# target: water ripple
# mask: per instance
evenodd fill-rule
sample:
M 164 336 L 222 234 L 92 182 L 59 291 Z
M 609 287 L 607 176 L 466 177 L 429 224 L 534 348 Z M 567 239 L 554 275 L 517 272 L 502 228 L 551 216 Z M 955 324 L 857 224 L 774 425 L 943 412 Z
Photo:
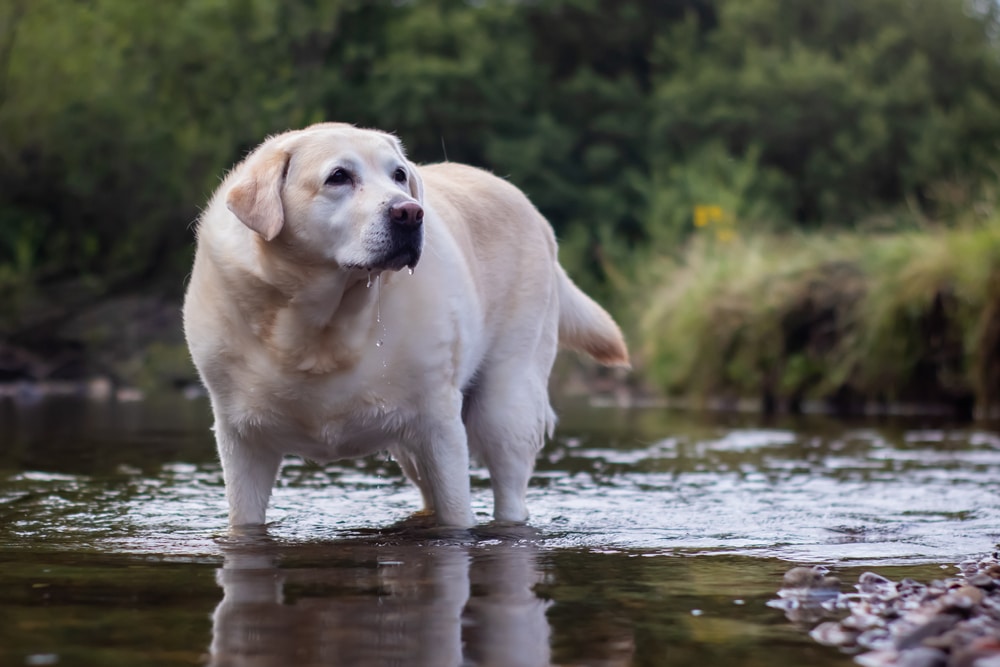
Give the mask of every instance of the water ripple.
M 756 428 L 712 426 L 626 429 L 611 434 L 574 425 L 564 417 L 563 435 L 544 449 L 527 498 L 541 542 L 554 548 L 635 549 L 656 553 L 701 552 L 767 556 L 802 562 L 881 563 L 947 562 L 990 549 L 1000 538 L 1000 503 L 995 484 L 1000 475 L 1000 436 L 990 431 L 928 428 Z M 124 456 L 113 437 L 108 444 L 107 466 L 77 472 L 41 466 L 7 472 L 0 485 L 0 538 L 15 548 L 44 541 L 50 546 L 87 544 L 99 549 L 211 558 L 219 555 L 218 538 L 226 533 L 224 489 L 219 468 L 205 447 L 198 456 L 183 455 L 189 445 L 164 446 L 167 458 Z M 378 530 L 403 520 L 420 505 L 419 494 L 388 459 L 378 458 L 319 466 L 289 459 L 282 472 L 268 513 L 272 538 L 294 543 Z M 473 472 L 473 509 L 481 522 L 488 522 L 492 506 L 486 471 L 478 467 Z M 178 430 L 172 438 L 205 438 L 201 431 Z

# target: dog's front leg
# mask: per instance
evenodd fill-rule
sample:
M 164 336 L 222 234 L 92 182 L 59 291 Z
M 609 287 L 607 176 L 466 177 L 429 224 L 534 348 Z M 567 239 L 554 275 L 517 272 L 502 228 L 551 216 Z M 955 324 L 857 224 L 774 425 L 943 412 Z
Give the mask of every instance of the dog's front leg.
M 282 458 L 281 454 L 261 443 L 243 437 L 230 425 L 217 423 L 214 430 L 222 469 L 229 510 L 229 523 L 231 527 L 264 524 L 266 509 Z
M 413 444 L 418 449 L 414 452 L 421 460 L 420 469 L 426 473 L 424 478 L 432 499 L 436 523 L 441 526 L 468 528 L 474 525 L 471 504 L 469 473 L 469 456 L 466 432 L 460 416 L 460 410 L 452 419 L 444 419 L 424 425 L 423 438 Z

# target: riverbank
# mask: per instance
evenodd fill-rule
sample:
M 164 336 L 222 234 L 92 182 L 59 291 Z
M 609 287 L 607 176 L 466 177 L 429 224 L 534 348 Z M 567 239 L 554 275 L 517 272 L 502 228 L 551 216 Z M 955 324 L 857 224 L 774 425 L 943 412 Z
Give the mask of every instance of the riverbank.
M 753 402 L 765 412 L 802 412 L 808 405 L 837 413 L 891 412 L 891 405 L 921 406 L 962 417 L 995 415 L 1000 395 L 1000 219 L 995 217 L 974 226 L 889 234 L 765 235 L 721 241 L 707 237 L 694 239 L 678 257 L 655 261 L 641 275 L 636 303 L 638 340 L 634 342 L 644 375 L 663 394 L 695 404 Z
M 959 575 L 924 583 L 908 578 L 896 582 L 874 572 L 865 572 L 859 578 L 854 593 L 840 593 L 840 580 L 828 575 L 825 567 L 796 567 L 785 574 L 783 587 L 769 606 L 782 609 L 793 622 L 809 625 L 832 616 L 840 616 L 839 620 L 825 620 L 811 629 L 810 636 L 821 644 L 838 647 L 855 656 L 855 662 L 864 667 L 990 667 L 1000 663 L 1000 554 L 996 552 L 958 564 Z
M 1000 217 L 972 226 L 891 234 L 761 235 L 750 238 L 695 238 L 675 257 L 645 261 L 620 293 L 619 317 L 630 336 L 635 368 L 631 374 L 612 373 L 563 354 L 552 379 L 556 392 L 593 395 L 619 405 L 654 404 L 715 411 L 859 414 L 922 414 L 965 418 L 997 416 L 1000 405 Z M 97 301 L 33 335 L 8 336 L 0 342 L 0 393 L 9 397 L 54 392 L 101 396 L 197 388 L 198 382 L 182 337 L 179 301 L 170 298 L 131 295 Z
M 0 329 L 0 398 L 29 404 L 48 397 L 77 397 L 92 400 L 136 401 L 146 396 L 178 391 L 191 398 L 205 394 L 184 342 L 180 300 L 167 297 L 128 295 L 97 301 L 89 306 L 76 308 L 69 306 L 53 309 L 71 313 L 48 324 L 32 324 L 16 335 Z M 628 406 L 659 401 L 640 383 L 638 375 L 619 369 L 606 369 L 578 355 L 560 356 L 553 373 L 551 385 L 555 394 L 572 397 L 586 396 L 597 402 Z
M 98 300 L 85 306 L 64 304 L 52 309 L 65 315 L 42 323 L 32 322 L 19 328 L 10 325 L 0 339 L 0 397 L 29 401 L 45 396 L 70 395 L 101 399 L 111 397 L 133 400 L 145 393 L 175 390 L 189 391 L 199 383 L 183 339 L 180 302 L 168 297 L 133 294 Z

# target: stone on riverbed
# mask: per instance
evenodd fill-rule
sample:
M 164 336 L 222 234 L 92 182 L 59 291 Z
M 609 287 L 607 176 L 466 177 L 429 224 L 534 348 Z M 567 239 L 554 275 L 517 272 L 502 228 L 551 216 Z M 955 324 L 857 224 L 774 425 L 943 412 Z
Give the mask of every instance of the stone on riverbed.
M 1000 667 L 1000 555 L 995 553 L 990 556 L 960 563 L 960 576 L 924 584 L 906 578 L 897 583 L 869 571 L 861 575 L 856 586 L 857 593 L 840 593 L 837 578 L 826 576 L 826 568 L 797 567 L 786 573 L 778 599 L 768 605 L 783 609 L 790 620 L 800 623 L 817 621 L 847 612 L 840 620 L 827 620 L 815 626 L 809 634 L 818 642 L 858 653 L 854 660 L 863 667 Z

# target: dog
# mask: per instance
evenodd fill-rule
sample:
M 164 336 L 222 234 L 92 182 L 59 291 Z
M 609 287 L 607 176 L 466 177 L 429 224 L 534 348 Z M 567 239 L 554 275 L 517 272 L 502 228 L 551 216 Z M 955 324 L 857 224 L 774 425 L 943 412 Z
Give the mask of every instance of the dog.
M 528 520 L 525 496 L 535 457 L 556 424 L 546 385 L 559 344 L 586 353 L 605 365 L 628 366 L 625 340 L 611 316 L 572 282 L 558 262 L 554 230 L 521 191 L 506 181 L 477 168 L 449 162 L 418 167 L 408 159 L 395 135 L 338 123 L 323 123 L 269 137 L 226 176 L 197 222 L 197 248 L 183 309 L 185 334 L 192 358 L 210 397 L 231 527 L 260 525 L 284 454 L 325 461 L 388 451 L 421 492 L 425 511 L 442 527 L 472 527 L 469 475 L 470 456 L 483 463 L 490 473 L 496 521 L 519 523 Z

